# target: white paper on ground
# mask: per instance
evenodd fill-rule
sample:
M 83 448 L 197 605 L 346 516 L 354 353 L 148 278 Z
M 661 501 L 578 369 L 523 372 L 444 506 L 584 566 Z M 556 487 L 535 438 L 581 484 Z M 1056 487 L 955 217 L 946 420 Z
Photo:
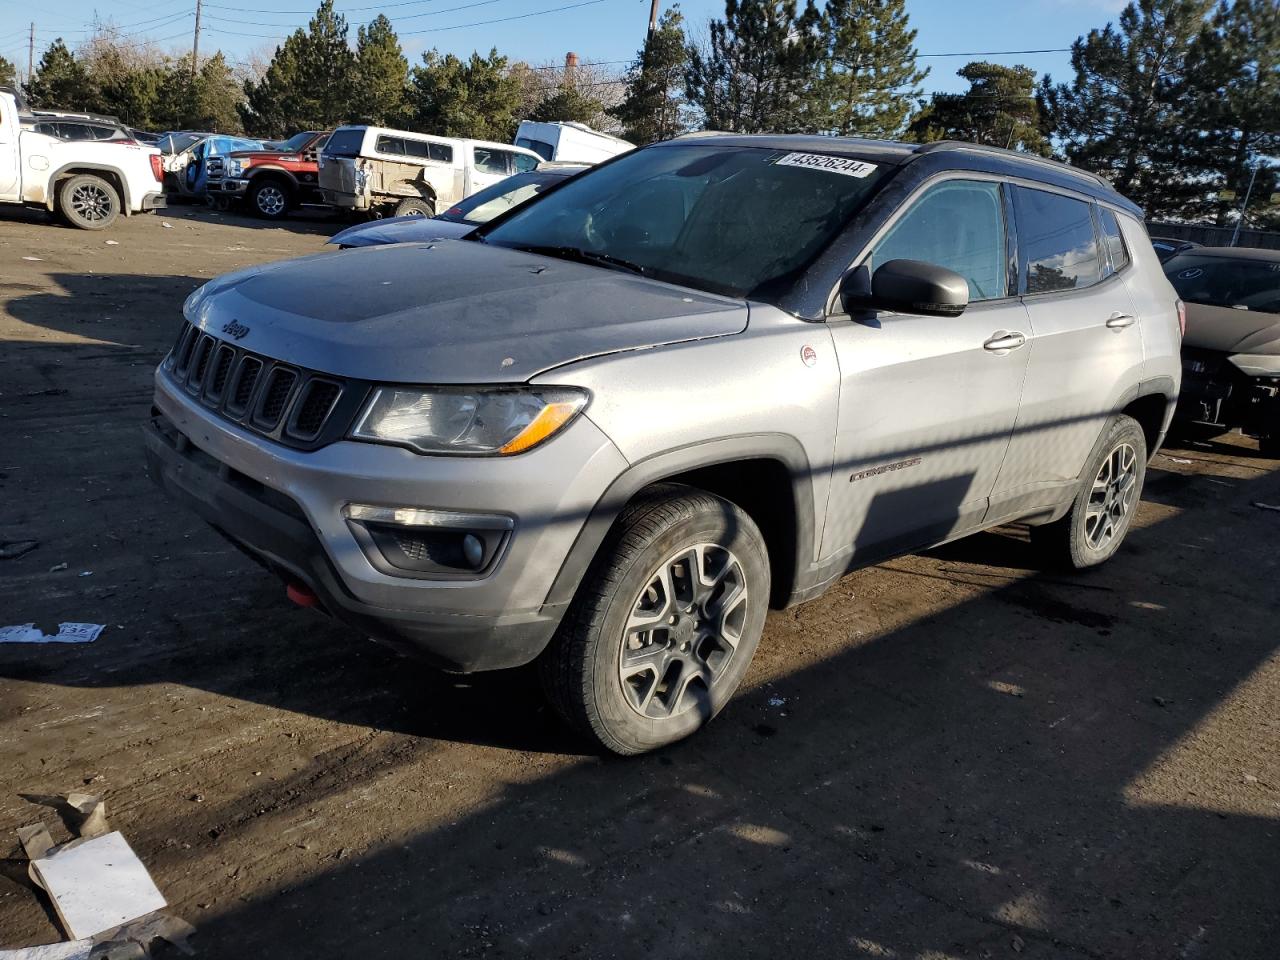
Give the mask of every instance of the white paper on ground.
M 74 939 L 87 938 L 114 928 L 166 906 L 166 901 L 154 883 L 145 866 L 132 850 L 121 833 L 113 832 L 65 848 L 51 856 L 31 861 L 30 866 L 34 878 L 47 892 L 68 934 Z
M 28 624 L 0 627 L 0 643 L 83 643 L 95 641 L 104 628 L 104 625 L 87 623 L 60 623 L 58 633 L 50 635 L 46 634 L 32 623 Z
M 88 960 L 95 943 L 88 938 L 76 941 L 44 945 L 8 950 L 0 949 L 0 960 Z

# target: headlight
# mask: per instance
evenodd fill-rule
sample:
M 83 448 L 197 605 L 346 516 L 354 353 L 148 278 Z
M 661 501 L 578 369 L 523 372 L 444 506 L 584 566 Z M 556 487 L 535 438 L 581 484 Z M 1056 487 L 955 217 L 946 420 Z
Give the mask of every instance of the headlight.
M 425 454 L 512 455 L 528 450 L 561 431 L 586 405 L 588 397 L 584 390 L 558 387 L 486 388 L 425 388 L 377 387 L 351 434 L 356 439 L 403 446 Z

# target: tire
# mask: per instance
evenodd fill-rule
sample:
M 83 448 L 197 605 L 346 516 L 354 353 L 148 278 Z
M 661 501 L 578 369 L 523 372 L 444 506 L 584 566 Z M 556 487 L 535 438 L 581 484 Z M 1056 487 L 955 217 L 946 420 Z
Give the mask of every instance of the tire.
M 435 208 L 432 202 L 423 198 L 407 198 L 400 201 L 396 206 L 394 215 L 398 217 L 407 216 L 435 217 Z
M 603 543 L 554 639 L 537 663 L 543 687 L 555 710 L 578 732 L 616 755 L 641 754 L 687 737 L 713 718 L 732 697 L 749 665 L 763 629 L 770 591 L 769 559 L 763 538 L 753 520 L 735 504 L 694 488 L 669 484 L 659 486 L 626 508 Z M 695 591 L 687 572 L 695 561 L 703 564 Z M 647 621 L 651 627 L 637 630 L 634 621 Z
M 288 186 L 276 178 L 267 177 L 258 180 L 249 189 L 247 199 L 250 208 L 254 214 L 262 218 L 272 220 L 282 219 L 287 215 L 292 204 L 291 192 Z
M 1118 549 L 1130 527 L 1141 497 L 1148 457 L 1145 435 L 1137 421 L 1126 415 L 1120 415 L 1108 423 L 1094 449 L 1083 474 L 1080 488 L 1067 515 L 1055 522 L 1031 528 L 1032 541 L 1040 549 L 1049 565 L 1080 570 L 1096 566 L 1108 560 Z
M 99 230 L 107 228 L 119 217 L 121 209 L 121 199 L 114 186 L 103 178 L 90 174 L 81 174 L 70 177 L 58 189 L 58 212 L 71 226 L 87 230 Z

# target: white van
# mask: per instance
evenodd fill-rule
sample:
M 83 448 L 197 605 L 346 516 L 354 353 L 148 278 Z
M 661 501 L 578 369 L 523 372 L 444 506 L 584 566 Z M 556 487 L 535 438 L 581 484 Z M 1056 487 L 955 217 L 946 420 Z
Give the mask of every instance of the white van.
M 593 164 L 601 162 L 611 157 L 634 149 L 634 145 L 620 138 L 594 130 L 586 125 L 575 122 L 538 122 L 525 120 L 520 123 L 516 134 L 515 145 L 537 153 L 543 160 Z
M 363 125 L 339 127 L 333 132 L 320 155 L 318 178 L 324 201 L 336 207 L 383 214 L 432 216 L 457 202 L 513 174 L 534 170 L 542 159 L 535 152 L 508 144 L 438 136 Z

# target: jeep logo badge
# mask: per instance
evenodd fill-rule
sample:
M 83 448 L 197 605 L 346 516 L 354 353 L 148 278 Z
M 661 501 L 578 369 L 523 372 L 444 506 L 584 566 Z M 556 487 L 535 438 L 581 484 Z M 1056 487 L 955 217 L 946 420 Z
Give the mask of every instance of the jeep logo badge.
M 237 320 L 232 320 L 222 326 L 220 331 L 238 341 L 248 334 L 251 330 L 247 326 L 241 325 Z

